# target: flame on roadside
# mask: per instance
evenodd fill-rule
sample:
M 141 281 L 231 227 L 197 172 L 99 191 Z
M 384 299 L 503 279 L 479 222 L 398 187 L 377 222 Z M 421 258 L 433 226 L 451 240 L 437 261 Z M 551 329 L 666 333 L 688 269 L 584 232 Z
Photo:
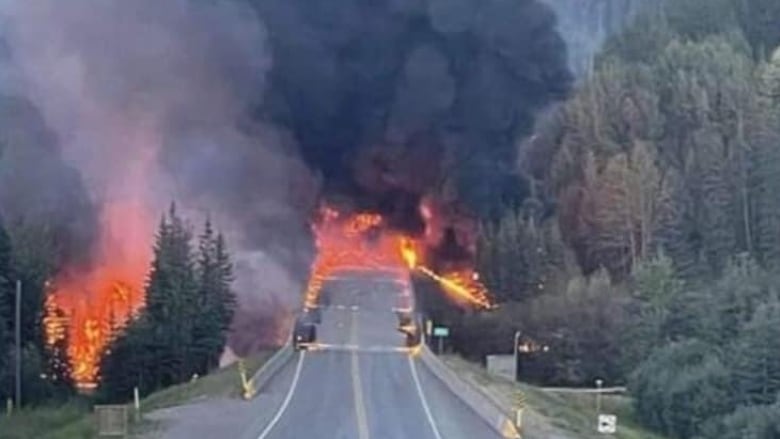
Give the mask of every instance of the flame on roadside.
M 97 260 L 91 266 L 66 268 L 51 282 L 45 302 L 43 324 L 45 341 L 51 347 L 65 341 L 69 375 L 79 389 L 91 389 L 96 387 L 100 373 L 99 366 L 102 355 L 113 338 L 144 305 L 144 292 L 143 283 L 149 266 L 152 231 L 150 218 L 137 203 L 113 203 L 105 206 L 102 212 L 98 254 Z

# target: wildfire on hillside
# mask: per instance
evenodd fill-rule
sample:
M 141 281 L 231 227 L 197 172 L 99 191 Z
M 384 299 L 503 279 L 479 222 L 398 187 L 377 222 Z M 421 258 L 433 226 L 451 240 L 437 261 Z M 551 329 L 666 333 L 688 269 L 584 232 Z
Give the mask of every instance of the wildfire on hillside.
M 408 282 L 409 275 L 412 271 L 426 276 L 436 281 L 453 301 L 480 309 L 489 309 L 494 307 L 486 287 L 482 284 L 474 268 L 449 269 L 440 274 L 426 264 L 426 247 L 424 238 L 418 239 L 408 234 L 387 227 L 381 215 L 367 212 L 345 213 L 326 205 L 321 208 L 318 216 L 313 225 L 317 252 L 311 268 L 310 277 L 305 294 L 305 307 L 316 306 L 323 283 L 335 273 L 347 271 L 395 271 L 402 282 Z M 431 217 L 430 209 L 423 206 L 423 217 L 427 219 Z
M 70 377 L 79 389 L 86 390 L 94 388 L 98 381 L 100 360 L 107 346 L 115 335 L 144 304 L 144 292 L 143 283 L 149 264 L 152 232 L 149 219 L 135 203 L 106 205 L 102 213 L 99 247 L 99 260 L 87 267 L 69 267 L 59 273 L 51 284 L 44 309 L 43 327 L 47 345 L 53 347 L 61 342 L 65 342 Z

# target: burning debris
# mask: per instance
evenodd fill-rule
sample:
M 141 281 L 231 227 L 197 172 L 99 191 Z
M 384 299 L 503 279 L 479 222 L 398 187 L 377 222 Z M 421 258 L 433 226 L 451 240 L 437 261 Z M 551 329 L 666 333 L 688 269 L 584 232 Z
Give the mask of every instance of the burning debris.
M 486 287 L 480 282 L 478 274 L 471 267 L 448 271 L 441 274 L 437 273 L 425 264 L 427 250 L 423 241 L 403 232 L 388 227 L 381 215 L 374 213 L 344 213 L 328 205 L 321 207 L 318 217 L 313 226 L 316 243 L 317 253 L 312 266 L 310 278 L 305 294 L 305 306 L 309 308 L 316 306 L 324 283 L 328 278 L 340 272 L 371 271 L 391 271 L 396 273 L 400 282 L 408 283 L 410 272 L 414 271 L 435 280 L 449 296 L 457 303 L 482 309 L 491 309 L 493 305 Z

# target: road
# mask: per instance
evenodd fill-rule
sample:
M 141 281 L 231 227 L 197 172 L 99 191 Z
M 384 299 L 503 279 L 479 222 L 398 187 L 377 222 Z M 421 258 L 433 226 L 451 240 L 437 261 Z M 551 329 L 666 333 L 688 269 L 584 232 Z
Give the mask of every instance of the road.
M 308 438 L 341 439 L 487 439 L 501 438 L 491 428 L 423 366 L 419 359 L 404 347 L 404 336 L 397 330 L 398 320 L 393 308 L 398 305 L 404 288 L 392 278 L 370 277 L 349 277 L 329 281 L 324 291 L 328 304 L 322 308 L 322 321 L 318 328 L 318 338 L 321 348 L 300 353 L 273 381 L 266 395 L 259 395 L 256 407 L 258 418 L 244 432 L 241 439 L 287 439 Z

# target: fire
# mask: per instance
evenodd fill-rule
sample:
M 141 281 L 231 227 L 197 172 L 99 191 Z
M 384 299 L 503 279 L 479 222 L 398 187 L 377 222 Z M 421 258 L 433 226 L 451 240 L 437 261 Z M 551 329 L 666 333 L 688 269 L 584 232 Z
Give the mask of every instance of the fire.
M 70 268 L 63 271 L 54 279 L 45 303 L 43 325 L 47 344 L 52 347 L 60 341 L 66 341 L 70 375 L 78 387 L 84 389 L 94 388 L 98 381 L 100 360 L 107 346 L 117 331 L 124 327 L 144 303 L 144 293 L 143 284 L 150 258 L 152 232 L 149 220 L 140 208 L 133 203 L 124 204 L 117 203 L 105 206 L 102 216 L 99 250 L 100 260 L 85 269 Z
M 360 213 L 352 215 L 345 215 L 334 209 L 326 206 L 320 210 L 319 220 L 313 225 L 316 242 L 317 254 L 312 265 L 311 273 L 305 296 L 306 307 L 316 306 L 320 291 L 326 279 L 338 271 L 387 270 L 403 272 L 406 266 L 398 251 L 401 236 L 386 231 L 382 227 L 384 221 L 380 214 L 368 213 Z
M 418 251 L 415 243 L 413 239 L 403 236 L 400 239 L 400 251 L 404 261 L 410 269 L 414 269 L 417 267 L 418 259 Z
M 494 306 L 491 302 L 487 288 L 480 282 L 476 273 L 471 270 L 456 271 L 447 273 L 440 275 L 423 266 L 417 268 L 420 272 L 436 281 L 449 293 L 458 301 L 464 301 L 479 308 L 485 309 L 489 309 Z
M 479 280 L 478 275 L 471 269 L 451 271 L 441 275 L 425 265 L 423 260 L 422 243 L 411 236 L 385 228 L 382 216 L 374 213 L 360 213 L 347 215 L 325 205 L 320 211 L 319 219 L 313 226 L 316 242 L 317 252 L 305 294 L 305 306 L 310 307 L 316 306 L 322 287 L 327 278 L 340 271 L 382 270 L 398 272 L 402 282 L 408 282 L 409 272 L 415 271 L 429 277 L 439 283 L 447 294 L 460 303 L 465 303 L 478 308 L 487 309 L 493 307 L 487 289 Z

